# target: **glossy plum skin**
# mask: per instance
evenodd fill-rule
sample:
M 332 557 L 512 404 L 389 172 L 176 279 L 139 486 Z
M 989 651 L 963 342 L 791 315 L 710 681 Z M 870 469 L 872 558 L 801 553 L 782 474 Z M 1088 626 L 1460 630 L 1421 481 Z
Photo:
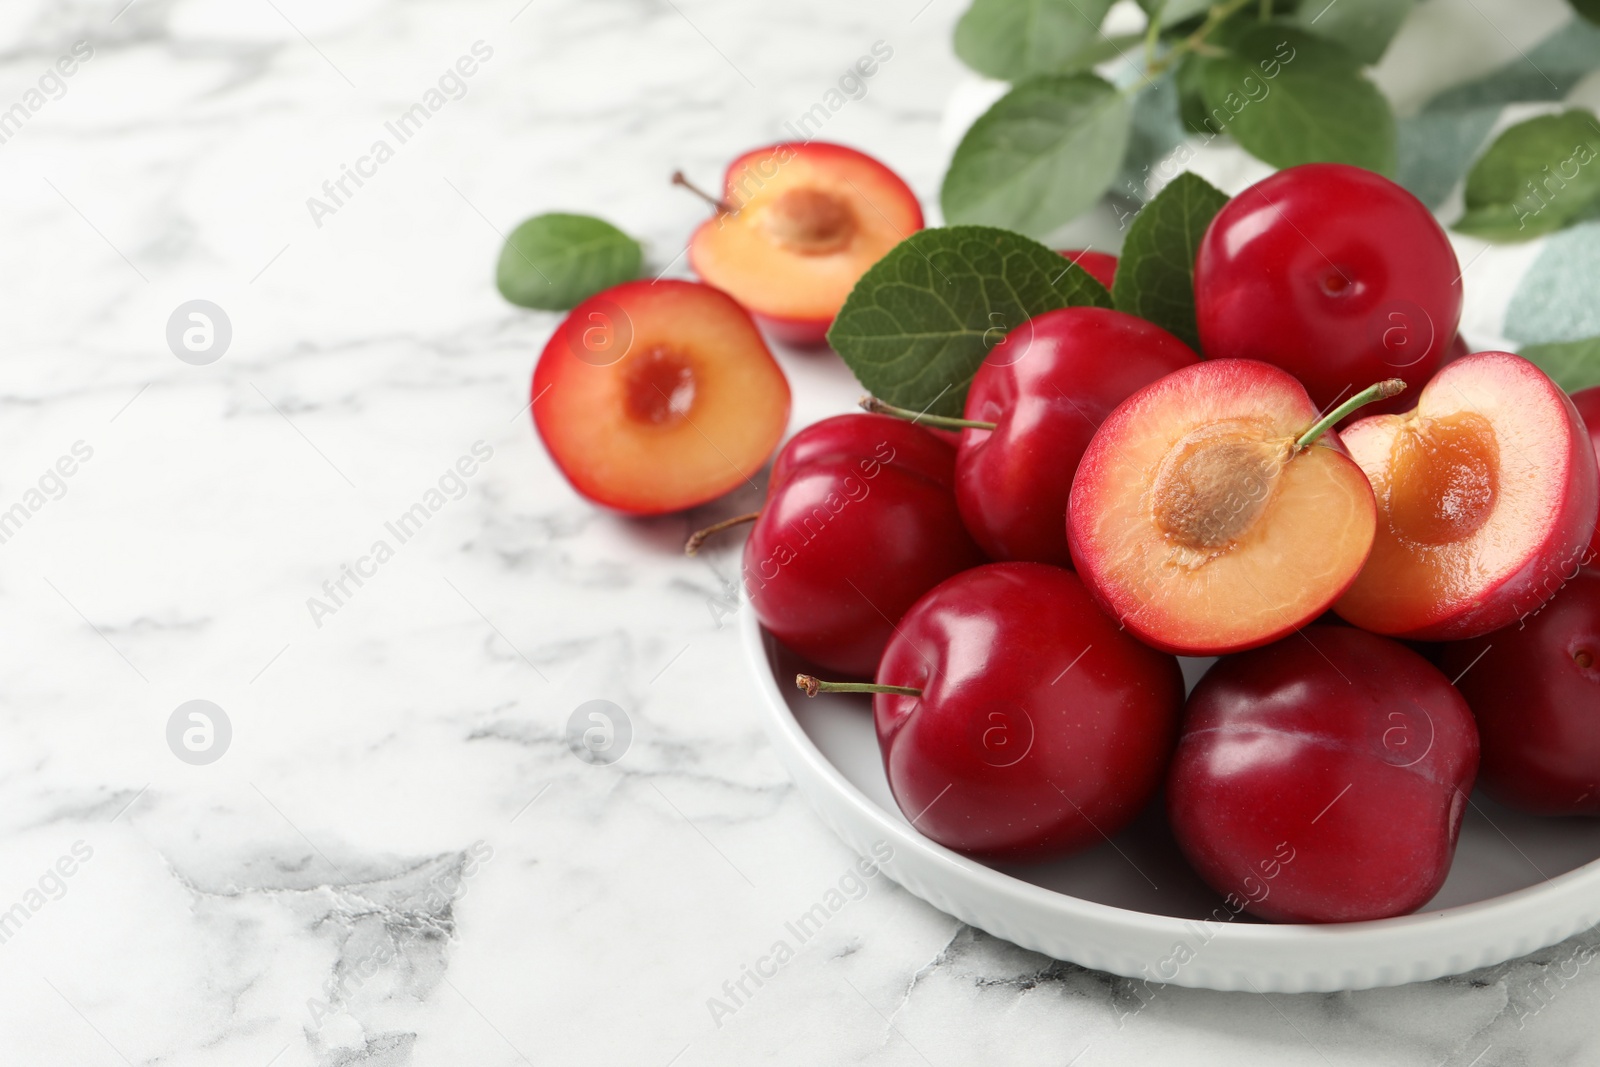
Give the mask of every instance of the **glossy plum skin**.
M 891 789 L 901 810 L 923 834 L 948 848 L 983 859 L 1012 862 L 1039 861 L 1094 844 L 1124 828 L 1159 788 L 1176 735 L 1184 688 L 1177 660 L 1138 643 L 1098 610 L 1075 573 L 1046 564 L 1007 562 L 971 569 L 935 587 L 906 614 L 883 656 L 877 683 L 918 688 L 921 697 L 878 693 L 873 702 L 877 732 Z
M 993 348 L 973 379 L 965 406 L 966 419 L 996 423 L 995 430 L 964 430 L 958 454 L 956 492 L 961 514 L 973 536 L 992 558 L 1072 565 L 1066 530 L 1066 513 L 1073 475 L 1096 430 L 1107 415 L 1131 394 L 1167 374 L 1200 361 L 1194 352 L 1177 338 L 1143 319 L 1108 309 L 1077 307 L 1052 311 L 1028 321 Z
M 1475 715 L 1483 746 L 1481 780 L 1487 792 L 1507 805 L 1539 815 L 1600 814 L 1600 571 L 1582 568 L 1543 609 L 1520 623 L 1478 639 L 1445 645 L 1440 654 L 1440 666 L 1450 677 L 1460 677 L 1457 686 Z
M 1287 168 L 1247 189 L 1224 206 L 1211 223 L 1198 251 L 1195 274 L 1196 311 L 1202 350 L 1206 358 L 1248 358 L 1276 364 L 1299 378 L 1320 409 L 1378 381 L 1399 376 L 1414 390 L 1434 375 L 1456 335 L 1462 302 L 1461 271 L 1445 233 L 1420 200 L 1378 174 L 1344 164 L 1319 163 Z M 1412 405 L 1407 393 L 1363 410 L 1364 415 L 1406 411 Z
M 1118 258 L 1110 254 L 1088 250 L 1062 250 L 1060 254 L 1081 267 L 1109 290 L 1113 284 Z
M 780 641 L 821 668 L 853 677 L 871 677 L 900 616 L 927 590 L 954 574 L 983 562 L 983 556 L 962 526 L 953 495 L 954 448 L 911 423 L 880 415 L 848 414 L 816 422 L 792 438 L 774 462 L 767 498 L 743 551 L 743 579 L 757 617 Z
M 1480 742 L 1467 704 L 1438 669 L 1401 644 L 1354 628 L 1314 626 L 1272 645 L 1222 659 L 1203 677 L 1191 695 L 1167 785 L 1168 814 L 1181 850 L 1208 884 L 1260 918 L 1288 922 L 1341 922 L 1383 918 L 1412 912 L 1432 898 L 1447 876 L 1478 763 Z
M 1600 387 L 1594 387 L 1571 394 L 1571 399 L 1582 420 L 1597 454 L 1597 461 L 1600 461 Z M 1600 556 L 1600 525 L 1597 525 L 1595 533 L 1591 541 L 1585 562 L 1593 564 Z

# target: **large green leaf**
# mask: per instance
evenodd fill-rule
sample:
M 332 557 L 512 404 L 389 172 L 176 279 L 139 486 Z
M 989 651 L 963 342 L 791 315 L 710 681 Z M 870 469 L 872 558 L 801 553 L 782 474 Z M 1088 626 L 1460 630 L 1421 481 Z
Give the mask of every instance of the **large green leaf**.
M 1093 65 L 1091 45 L 1098 41 L 1100 24 L 1111 4 L 1111 0 L 975 0 L 956 25 L 953 46 L 958 57 L 974 70 L 991 78 L 1017 82 L 1037 75 L 1066 73 Z
M 1195 312 L 1193 278 L 1197 250 L 1209 223 L 1229 198 L 1225 194 L 1191 172 L 1177 177 L 1137 213 L 1130 227 L 1117 269 L 1112 293 L 1115 309 L 1147 319 L 1169 331 L 1198 351 L 1200 347 Z
M 1464 193 L 1465 213 L 1454 226 L 1456 230 L 1495 241 L 1522 241 L 1549 233 L 1593 213 L 1600 200 L 1600 125 L 1594 114 L 1579 108 L 1533 118 L 1505 129 L 1468 173 Z
M 1578 13 L 1591 22 L 1600 23 L 1600 0 L 1570 0 L 1572 6 Z
M 1210 133 L 1227 132 L 1254 156 L 1280 168 L 1311 162 L 1342 162 L 1389 174 L 1395 167 L 1395 121 L 1387 100 L 1362 73 L 1358 61 L 1342 46 L 1283 23 L 1253 24 L 1234 35 L 1225 56 L 1201 59 L 1199 77 L 1208 113 L 1205 126 Z
M 961 415 L 969 383 L 990 349 L 1012 329 L 1038 314 L 1068 306 L 1110 307 L 1110 295 L 1089 274 L 1045 246 L 1013 232 L 982 226 L 956 226 L 919 231 L 900 243 L 861 277 L 838 314 L 827 336 L 830 343 L 866 389 L 891 404 L 937 415 Z
M 643 251 L 638 243 L 611 224 L 589 216 L 553 213 L 527 219 L 512 232 L 503 246 L 496 272 L 497 286 L 507 301 L 525 307 L 552 310 L 567 310 L 596 292 L 639 277 Z
M 1538 366 L 1566 391 L 1571 392 L 1600 385 L 1600 336 L 1575 341 L 1547 343 L 1523 346 L 1519 354 Z
M 1126 97 L 1104 80 L 1089 74 L 1040 77 L 1017 85 L 970 128 L 954 154 L 941 191 L 941 205 L 948 222 L 996 225 L 1040 237 L 1082 213 L 1106 191 L 1116 174 L 1128 142 L 1131 107 Z

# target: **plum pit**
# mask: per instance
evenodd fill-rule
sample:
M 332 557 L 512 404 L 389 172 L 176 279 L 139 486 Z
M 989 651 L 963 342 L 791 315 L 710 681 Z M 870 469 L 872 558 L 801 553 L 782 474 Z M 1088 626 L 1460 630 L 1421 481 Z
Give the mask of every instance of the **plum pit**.
M 697 377 L 693 362 L 685 353 L 666 345 L 654 345 L 627 359 L 623 366 L 625 412 L 632 421 L 649 426 L 668 427 L 686 420 L 694 404 L 697 390 Z
M 1151 498 L 1154 521 L 1171 542 L 1194 551 L 1211 552 L 1237 542 L 1254 526 L 1268 506 L 1281 471 L 1292 451 L 1292 441 L 1263 439 L 1257 430 L 1239 423 L 1218 423 L 1199 428 L 1182 437 L 1165 456 L 1152 483 Z
M 841 196 L 813 187 L 796 187 L 783 192 L 765 213 L 765 221 L 769 232 L 779 245 L 795 253 L 811 256 L 828 254 L 840 251 L 849 245 L 858 228 L 856 217 L 850 205 Z

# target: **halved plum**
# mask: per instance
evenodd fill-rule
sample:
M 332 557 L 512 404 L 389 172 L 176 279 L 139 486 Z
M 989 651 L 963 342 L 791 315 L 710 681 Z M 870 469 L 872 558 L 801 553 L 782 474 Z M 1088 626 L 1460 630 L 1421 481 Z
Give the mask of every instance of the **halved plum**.
M 818 345 L 860 275 L 903 239 L 925 225 L 916 195 L 894 172 L 870 156 L 837 144 L 792 142 L 760 148 L 742 155 L 728 166 L 718 213 L 697 228 L 689 247 L 690 263 L 702 279 L 730 293 L 780 340 L 799 345 Z
M 537 430 L 559 468 L 578 492 L 597 503 L 631 514 L 658 514 L 692 507 L 722 495 L 757 473 L 773 453 L 788 423 L 790 387 L 748 313 L 727 294 L 696 281 L 630 281 L 579 303 L 550 338 L 533 373 L 531 407 Z
M 1600 499 L 1595 449 L 1572 401 L 1535 365 L 1511 353 L 1478 352 L 1450 363 L 1426 384 L 1409 414 L 1363 417 L 1341 432 L 1347 448 L 1370 480 L 1381 512 L 1373 550 L 1360 576 L 1334 607 L 1340 617 L 1372 632 L 1419 640 L 1463 640 L 1503 627 L 1543 604 L 1582 560 L 1594 531 Z
M 1067 522 L 1073 562 L 1104 608 L 1144 642 L 1181 655 L 1215 655 L 1263 645 L 1313 620 L 1337 599 L 1359 572 L 1372 543 L 1377 514 L 1368 481 L 1329 427 L 1347 412 L 1340 408 L 1322 418 L 1301 384 L 1285 370 L 1253 360 L 1209 360 L 1173 372 L 1132 395 L 1103 422 L 1082 458 L 1071 490 Z M 1369 397 L 1394 395 L 1401 382 L 1365 391 Z

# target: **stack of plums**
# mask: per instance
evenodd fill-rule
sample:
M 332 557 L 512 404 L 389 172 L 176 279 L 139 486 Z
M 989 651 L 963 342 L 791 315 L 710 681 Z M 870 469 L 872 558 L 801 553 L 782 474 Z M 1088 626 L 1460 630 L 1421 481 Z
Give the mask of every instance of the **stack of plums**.
M 1181 851 L 1206 883 L 1266 920 L 1344 922 L 1405 914 L 1429 902 L 1446 878 L 1474 783 L 1508 806 L 1543 815 L 1600 814 L 1600 572 L 1588 571 L 1600 492 L 1587 414 L 1600 426 L 1600 389 L 1569 397 L 1534 365 L 1509 352 L 1467 353 L 1458 336 L 1462 271 L 1444 233 L 1420 201 L 1382 177 L 1340 164 L 1285 169 L 1232 199 L 1209 224 L 1193 270 L 1200 354 L 1152 322 L 1106 308 L 1072 307 L 1039 315 L 995 345 L 971 382 L 962 419 L 930 418 L 878 405 L 806 426 L 779 451 L 742 557 L 747 596 L 765 629 L 814 668 L 797 681 L 808 691 L 868 692 L 892 795 L 919 832 L 966 855 L 1007 863 L 1047 860 L 1112 837 L 1160 795 Z M 863 271 L 922 220 L 909 190 L 881 165 L 844 148 L 789 145 L 750 154 L 730 168 L 723 207 L 694 239 L 693 262 L 708 282 L 632 283 L 582 304 L 552 338 L 534 376 L 534 418 L 564 473 L 590 499 L 635 514 L 701 504 L 743 483 L 763 466 L 786 427 L 789 391 L 750 314 L 814 341 Z M 780 151 L 799 159 L 747 193 L 740 175 Z M 1178 657 L 1220 657 L 1186 697 Z M 1117 265 L 1110 257 L 1068 253 L 1107 283 Z

